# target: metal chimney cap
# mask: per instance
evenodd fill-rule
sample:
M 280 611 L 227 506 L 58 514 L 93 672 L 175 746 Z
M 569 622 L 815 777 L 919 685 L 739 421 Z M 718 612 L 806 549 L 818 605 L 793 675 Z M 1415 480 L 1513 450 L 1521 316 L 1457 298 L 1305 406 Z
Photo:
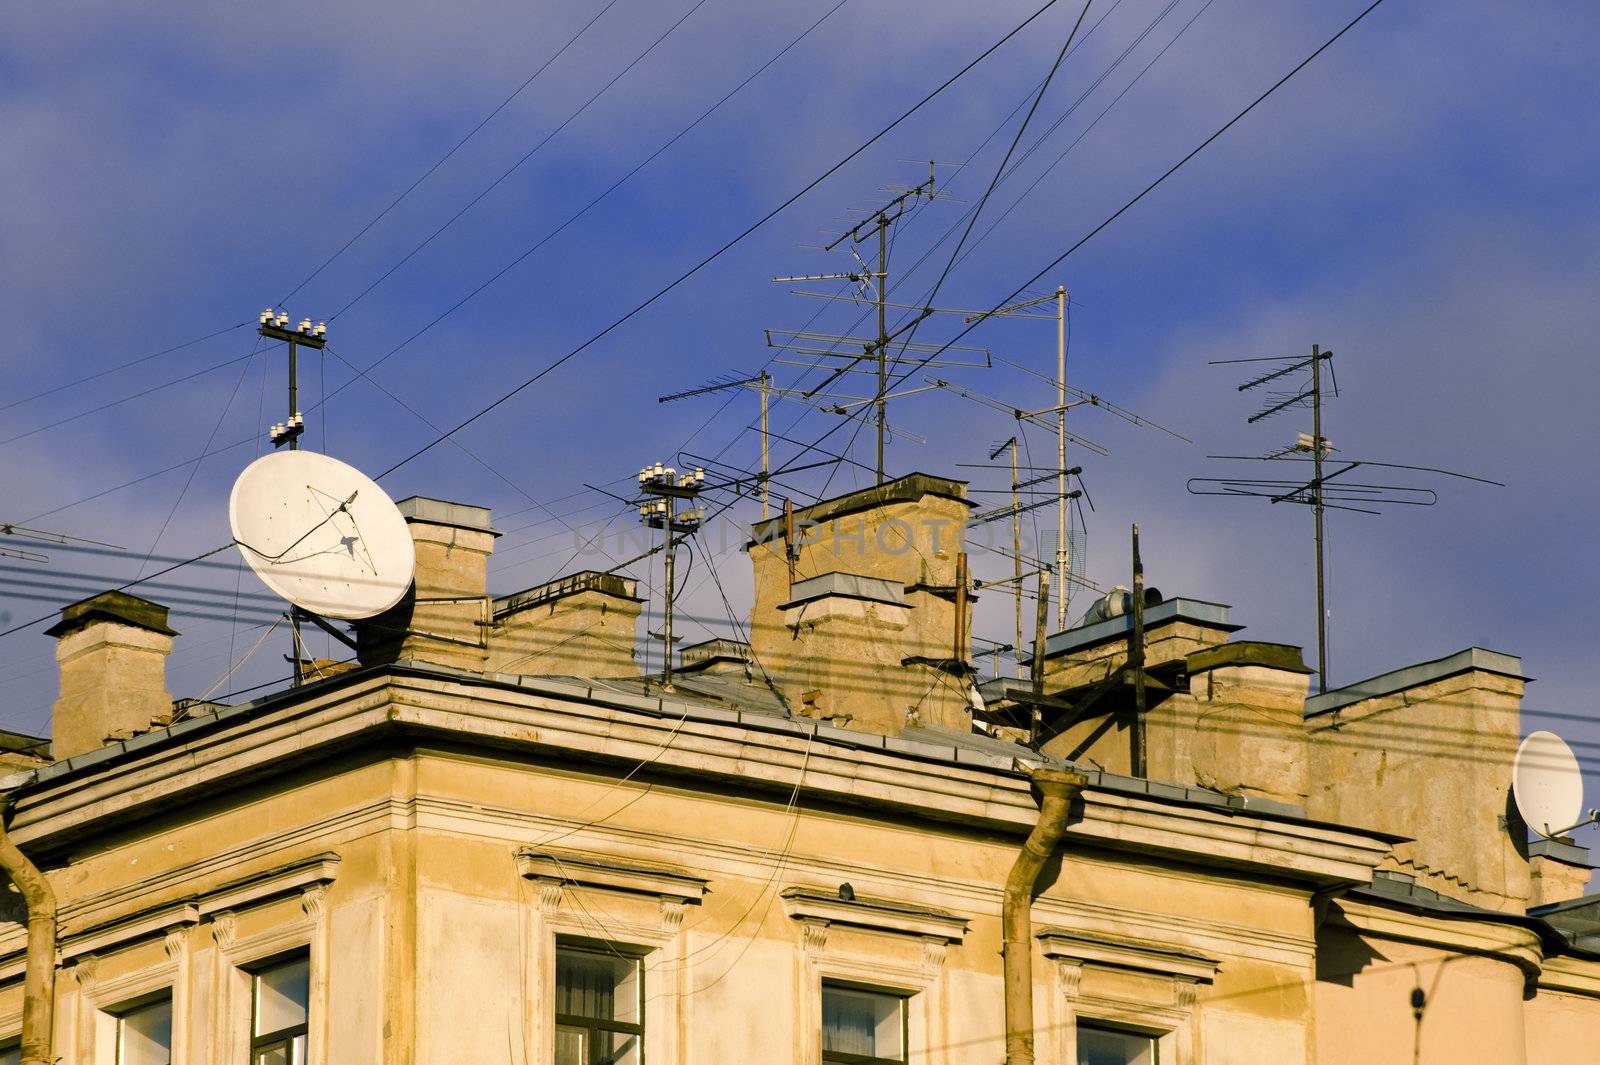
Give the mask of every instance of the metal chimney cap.
M 45 631 L 46 635 L 59 638 L 77 631 L 98 620 L 117 622 L 174 637 L 180 634 L 168 626 L 168 607 L 122 591 L 110 590 L 90 597 L 62 608 L 62 619 Z

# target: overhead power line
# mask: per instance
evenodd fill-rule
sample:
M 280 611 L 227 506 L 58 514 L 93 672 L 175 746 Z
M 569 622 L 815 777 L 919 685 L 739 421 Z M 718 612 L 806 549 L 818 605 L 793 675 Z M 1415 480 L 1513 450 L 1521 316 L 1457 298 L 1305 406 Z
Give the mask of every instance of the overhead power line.
M 1045 4 L 895 119 L 791 196 L 644 300 L 562 356 L 558 357 L 525 381 L 379 474 L 379 479 L 390 474 L 429 451 L 443 440 L 467 427 L 511 399 L 596 343 L 652 305 L 738 244 L 827 179 L 897 127 L 1030 25 L 1059 1 L 1048 0 Z
M 360 239 L 440 168 L 564 54 L 619 1 L 609 0 L 601 9 L 504 99 L 403 191 L 292 289 L 277 304 L 284 305 Z
M 709 0 L 696 0 L 688 10 L 582 104 L 489 184 L 378 277 L 329 317 L 332 322 L 363 299 L 513 174 L 630 72 L 702 7 Z
M 243 321 L 145 355 L 139 356 L 111 367 L 41 391 L 7 402 L 0 406 L 0 412 L 43 398 L 155 359 L 184 349 L 252 324 L 250 321 Z

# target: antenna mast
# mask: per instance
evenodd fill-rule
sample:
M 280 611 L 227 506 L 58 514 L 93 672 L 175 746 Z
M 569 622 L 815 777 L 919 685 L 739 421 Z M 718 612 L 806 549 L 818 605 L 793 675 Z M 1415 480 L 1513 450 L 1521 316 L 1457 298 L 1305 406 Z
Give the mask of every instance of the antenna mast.
M 871 213 L 871 217 L 860 222 L 824 246 L 824 252 L 831 252 L 847 241 L 856 246 L 877 235 L 877 269 L 872 269 L 853 248 L 848 249 L 860 267 L 859 271 L 841 274 L 813 275 L 773 278 L 778 283 L 819 280 L 850 280 L 865 288 L 871 284 L 876 315 L 876 337 L 864 345 L 863 356 L 850 360 L 849 367 L 862 358 L 872 358 L 876 365 L 876 390 L 871 401 L 875 408 L 876 438 L 876 484 L 885 482 L 885 441 L 891 429 L 887 421 L 888 383 L 891 343 L 909 327 L 903 327 L 891 336 L 887 322 L 889 278 L 888 229 L 903 217 L 910 204 L 923 198 L 932 201 L 935 196 L 934 164 L 930 160 L 928 181 L 903 191 Z M 922 308 L 912 323 L 919 322 L 934 312 L 929 308 Z M 829 383 L 848 368 L 838 368 L 823 384 Z
M 1437 493 L 1429 488 L 1397 483 L 1355 483 L 1342 478 L 1360 467 L 1441 475 L 1502 487 L 1501 482 L 1438 468 L 1330 456 L 1336 449 L 1322 433 L 1323 371 L 1325 363 L 1334 398 L 1339 393 L 1332 361 L 1333 353 L 1313 344 L 1310 355 L 1216 360 L 1211 364 L 1265 363 L 1276 364 L 1237 386 L 1238 392 L 1250 391 L 1300 372 L 1308 372 L 1308 378 L 1288 392 L 1268 392 L 1265 405 L 1246 420 L 1250 425 L 1295 407 L 1311 407 L 1313 433 L 1298 432 L 1296 442 L 1265 455 L 1214 455 L 1209 458 L 1246 461 L 1309 462 L 1312 466 L 1312 479 L 1194 478 L 1187 483 L 1190 494 L 1267 499 L 1271 503 L 1288 502 L 1311 506 L 1314 516 L 1319 691 L 1328 690 L 1327 618 L 1325 564 L 1325 510 L 1333 508 L 1375 515 L 1382 513 L 1377 507 L 1391 505 L 1431 506 L 1437 502 Z M 1325 468 L 1330 462 L 1340 467 L 1329 473 Z

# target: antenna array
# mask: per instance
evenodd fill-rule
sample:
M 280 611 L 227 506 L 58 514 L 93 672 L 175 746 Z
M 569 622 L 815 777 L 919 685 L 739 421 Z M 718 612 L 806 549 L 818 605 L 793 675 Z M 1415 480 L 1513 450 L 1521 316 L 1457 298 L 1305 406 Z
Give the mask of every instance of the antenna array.
M 1218 460 L 1311 463 L 1312 478 L 1193 478 L 1187 483 L 1190 494 L 1266 499 L 1272 503 L 1295 503 L 1311 507 L 1314 515 L 1319 690 L 1327 690 L 1327 615 L 1324 547 L 1326 510 L 1335 509 L 1378 515 L 1381 507 L 1394 505 L 1433 506 L 1438 494 L 1429 488 L 1399 483 L 1352 482 L 1344 476 L 1364 467 L 1440 475 L 1502 487 L 1499 482 L 1438 468 L 1332 456 L 1337 450 L 1322 433 L 1322 407 L 1328 393 L 1322 376 L 1325 367 L 1333 398 L 1339 395 L 1332 362 L 1333 353 L 1313 344 L 1310 356 L 1293 356 L 1216 360 L 1211 365 L 1258 364 L 1257 372 L 1236 387 L 1239 392 L 1264 390 L 1262 406 L 1246 420 L 1250 425 L 1293 409 L 1311 409 L 1312 433 L 1298 432 L 1294 442 L 1262 456 L 1216 455 L 1207 457 Z

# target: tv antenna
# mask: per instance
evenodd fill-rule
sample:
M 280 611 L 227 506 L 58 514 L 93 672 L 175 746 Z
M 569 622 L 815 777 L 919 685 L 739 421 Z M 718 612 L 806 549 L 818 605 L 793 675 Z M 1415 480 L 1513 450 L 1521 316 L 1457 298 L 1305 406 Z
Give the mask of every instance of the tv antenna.
M 757 391 L 760 397 L 760 430 L 761 442 L 760 471 L 758 479 L 761 502 L 761 518 L 766 521 L 769 517 L 770 497 L 769 485 L 770 475 L 769 448 L 769 402 L 772 395 L 771 376 L 764 370 L 757 375 L 714 381 L 702 386 L 659 397 L 657 403 L 664 403 L 741 388 L 751 388 Z
M 1249 425 L 1293 409 L 1311 409 L 1312 433 L 1298 432 L 1295 442 L 1264 455 L 1211 455 L 1214 460 L 1311 463 L 1312 479 L 1194 478 L 1187 483 L 1190 494 L 1264 499 L 1310 506 L 1314 516 L 1319 691 L 1327 691 L 1326 585 L 1324 552 L 1325 510 L 1334 509 L 1378 515 L 1381 507 L 1397 505 L 1430 506 L 1437 502 L 1437 493 L 1430 488 L 1398 483 L 1352 482 L 1344 476 L 1362 468 L 1432 474 L 1503 487 L 1500 482 L 1439 468 L 1332 456 L 1337 450 L 1323 433 L 1324 365 L 1333 398 L 1339 396 L 1332 351 L 1313 344 L 1310 355 L 1214 360 L 1211 365 L 1257 364 L 1257 373 L 1236 387 L 1239 392 L 1253 391 L 1275 383 L 1278 388 L 1265 390 L 1263 406 L 1246 419 Z
M 1080 406 L 1098 407 L 1132 424 L 1161 431 L 1187 442 L 1188 438 L 1153 421 L 1108 401 L 1098 395 L 1068 385 L 1061 376 L 1053 377 L 996 355 L 993 360 L 1026 372 L 1055 387 L 1057 402 L 1054 406 L 1030 410 L 940 378 L 924 377 L 928 383 L 997 412 L 1010 415 L 1019 423 L 1026 422 L 1056 433 L 1058 439 L 1055 498 L 1058 521 L 1054 565 L 1059 578 L 1056 605 L 1056 632 L 1066 629 L 1072 569 L 1069 505 L 1081 492 L 1069 489 L 1069 479 L 1081 472 L 1081 467 L 1066 467 L 1066 447 L 1068 443 L 1101 457 L 1110 455 L 1104 446 L 1066 430 L 1066 412 Z M 1058 287 L 1057 293 L 991 313 L 989 317 L 1032 306 L 1046 300 L 1057 300 L 1063 328 L 1058 332 L 1058 375 L 1064 370 L 1064 322 L 1066 290 Z M 1044 505 L 1052 500 L 1043 500 L 1023 506 L 1024 510 Z M 982 521 L 981 513 L 972 520 Z
M 63 545 L 75 544 L 105 548 L 120 551 L 126 549 L 122 546 L 56 532 L 35 529 L 12 523 L 0 523 L 0 535 L 17 538 L 22 540 Z M 47 565 L 50 559 L 46 554 L 21 547 L 0 546 L 0 557 L 9 557 Z
M 777 277 L 772 279 L 775 283 L 839 280 L 855 282 L 859 295 L 869 296 L 876 309 L 877 335 L 868 339 L 840 336 L 813 335 L 835 344 L 848 344 L 862 348 L 860 356 L 832 351 L 821 354 L 841 354 L 847 359 L 820 387 L 824 387 L 840 374 L 865 359 L 876 361 L 876 391 L 867 401 L 875 407 L 876 435 L 876 484 L 885 482 L 885 441 L 890 430 L 887 421 L 888 381 L 891 343 L 914 328 L 916 324 L 934 312 L 928 308 L 920 308 L 911 320 L 891 334 L 887 324 L 889 280 L 889 251 L 888 232 L 905 214 L 911 205 L 923 200 L 932 201 L 936 193 L 935 164 L 930 161 L 928 181 L 898 193 L 886 203 L 870 211 L 868 216 L 823 246 L 824 252 L 833 252 L 843 244 L 858 268 L 842 273 Z M 868 263 L 854 247 L 871 239 L 876 234 L 877 258 L 876 269 Z

